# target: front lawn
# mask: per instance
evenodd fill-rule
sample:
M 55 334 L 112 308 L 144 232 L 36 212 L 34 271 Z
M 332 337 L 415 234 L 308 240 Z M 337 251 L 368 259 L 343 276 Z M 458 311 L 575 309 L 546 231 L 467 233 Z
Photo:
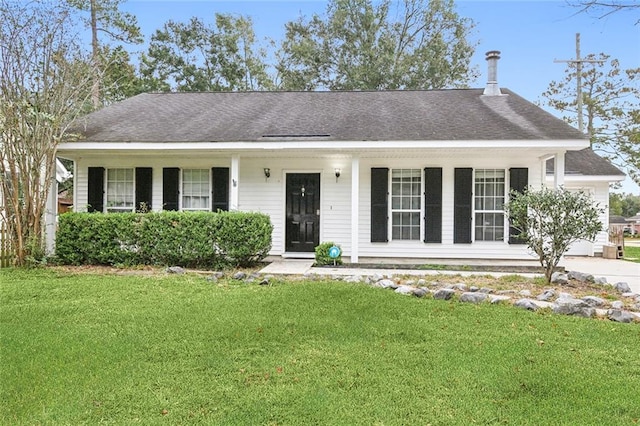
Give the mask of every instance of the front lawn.
M 401 424 L 463 425 L 474 424 L 635 424 L 640 418 L 640 325 L 528 312 L 510 306 L 466 304 L 415 298 L 363 285 L 338 282 L 275 282 L 270 286 L 222 281 L 213 284 L 198 276 L 122 276 L 74 275 L 46 270 L 1 270 L 0 275 L 0 424 L 280 424 L 390 425 Z
M 632 261 L 633 262 L 640 263 L 640 247 L 638 246 L 625 245 L 624 250 L 624 260 Z

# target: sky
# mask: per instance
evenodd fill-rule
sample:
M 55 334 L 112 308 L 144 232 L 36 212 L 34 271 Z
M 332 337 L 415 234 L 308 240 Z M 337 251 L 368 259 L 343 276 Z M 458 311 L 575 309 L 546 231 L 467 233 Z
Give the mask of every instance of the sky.
M 498 82 L 501 87 L 508 88 L 531 102 L 542 101 L 542 94 L 552 80 L 562 80 L 567 65 L 553 61 L 576 59 L 576 33 L 580 33 L 581 43 L 581 55 L 605 53 L 619 60 L 621 69 L 640 68 L 640 24 L 635 23 L 640 20 L 640 9 L 613 13 L 603 17 L 592 14 L 581 13 L 564 0 L 539 0 L 535 1 L 503 0 L 484 1 L 478 0 L 460 0 L 456 3 L 456 10 L 460 16 L 472 19 L 476 25 L 469 40 L 479 42 L 471 64 L 477 67 L 481 77 L 470 86 L 484 87 L 486 80 L 485 52 L 492 50 L 501 50 L 501 57 L 498 67 Z M 136 16 L 146 41 L 169 20 L 185 22 L 195 15 L 207 22 L 213 22 L 214 12 L 248 15 L 252 18 L 256 35 L 259 39 L 268 38 L 280 40 L 284 37 L 284 24 L 303 15 L 308 17 L 315 13 L 323 15 L 328 2 L 315 0 L 286 0 L 230 1 L 208 0 L 185 1 L 171 0 L 128 0 L 121 8 Z M 619 191 L 640 195 L 640 188 L 627 177 Z M 145 50 L 144 46 L 136 46 L 134 50 Z

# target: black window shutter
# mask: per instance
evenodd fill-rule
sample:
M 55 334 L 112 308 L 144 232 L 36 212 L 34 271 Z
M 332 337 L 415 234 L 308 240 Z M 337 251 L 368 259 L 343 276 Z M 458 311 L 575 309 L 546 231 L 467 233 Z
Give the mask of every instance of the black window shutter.
M 389 168 L 371 168 L 371 242 L 388 242 L 388 176 Z
M 163 210 L 175 211 L 179 210 L 179 176 L 180 168 L 163 168 Z
M 152 168 L 148 168 L 135 168 L 135 203 L 134 205 L 137 212 L 139 210 L 151 211 L 152 205 Z M 142 209 L 142 205 L 144 205 L 145 209 Z
M 229 178 L 230 172 L 229 168 L 223 167 L 214 167 L 212 170 L 212 201 L 211 205 L 214 212 L 220 210 L 225 211 L 229 211 Z
M 88 205 L 87 212 L 103 212 L 104 206 L 104 177 L 105 169 L 102 167 L 88 167 Z
M 425 243 L 442 243 L 442 168 L 424 168 L 425 176 Z
M 527 188 L 528 184 L 528 168 L 512 168 L 509 170 L 510 190 L 515 191 L 521 193 Z M 524 244 L 525 242 L 519 238 L 519 232 L 514 228 L 510 226 L 509 229 L 509 244 Z
M 473 174 L 471 168 L 456 168 L 454 178 L 454 243 L 471 243 L 472 205 L 472 189 L 473 185 L 472 178 Z

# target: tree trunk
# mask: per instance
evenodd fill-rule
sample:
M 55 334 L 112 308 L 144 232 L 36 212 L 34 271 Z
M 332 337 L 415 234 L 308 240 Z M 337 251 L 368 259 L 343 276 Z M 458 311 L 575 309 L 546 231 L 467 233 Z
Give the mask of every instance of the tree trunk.
M 91 0 L 90 5 L 91 24 L 92 46 L 93 75 L 93 81 L 91 91 L 91 98 L 93 109 L 96 110 L 100 108 L 100 56 L 97 29 L 97 21 L 96 0 Z

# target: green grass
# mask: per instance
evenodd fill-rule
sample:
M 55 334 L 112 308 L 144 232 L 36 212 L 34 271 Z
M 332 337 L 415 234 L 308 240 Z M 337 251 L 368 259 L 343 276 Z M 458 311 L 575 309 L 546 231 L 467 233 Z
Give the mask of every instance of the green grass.
M 194 276 L 139 277 L 125 276 L 67 275 L 46 270 L 0 271 L 0 276 L 0 423 L 10 425 L 53 424 L 197 424 L 362 425 L 430 424 L 434 425 L 511 424 L 597 425 L 634 424 L 640 417 L 640 355 L 640 326 L 530 312 L 507 306 L 474 305 L 414 298 L 359 284 L 324 282 L 275 282 L 271 287 L 227 282 L 213 284 Z
M 640 263 L 640 247 L 634 246 L 626 245 L 624 249 L 624 260 L 632 261 L 633 262 Z

